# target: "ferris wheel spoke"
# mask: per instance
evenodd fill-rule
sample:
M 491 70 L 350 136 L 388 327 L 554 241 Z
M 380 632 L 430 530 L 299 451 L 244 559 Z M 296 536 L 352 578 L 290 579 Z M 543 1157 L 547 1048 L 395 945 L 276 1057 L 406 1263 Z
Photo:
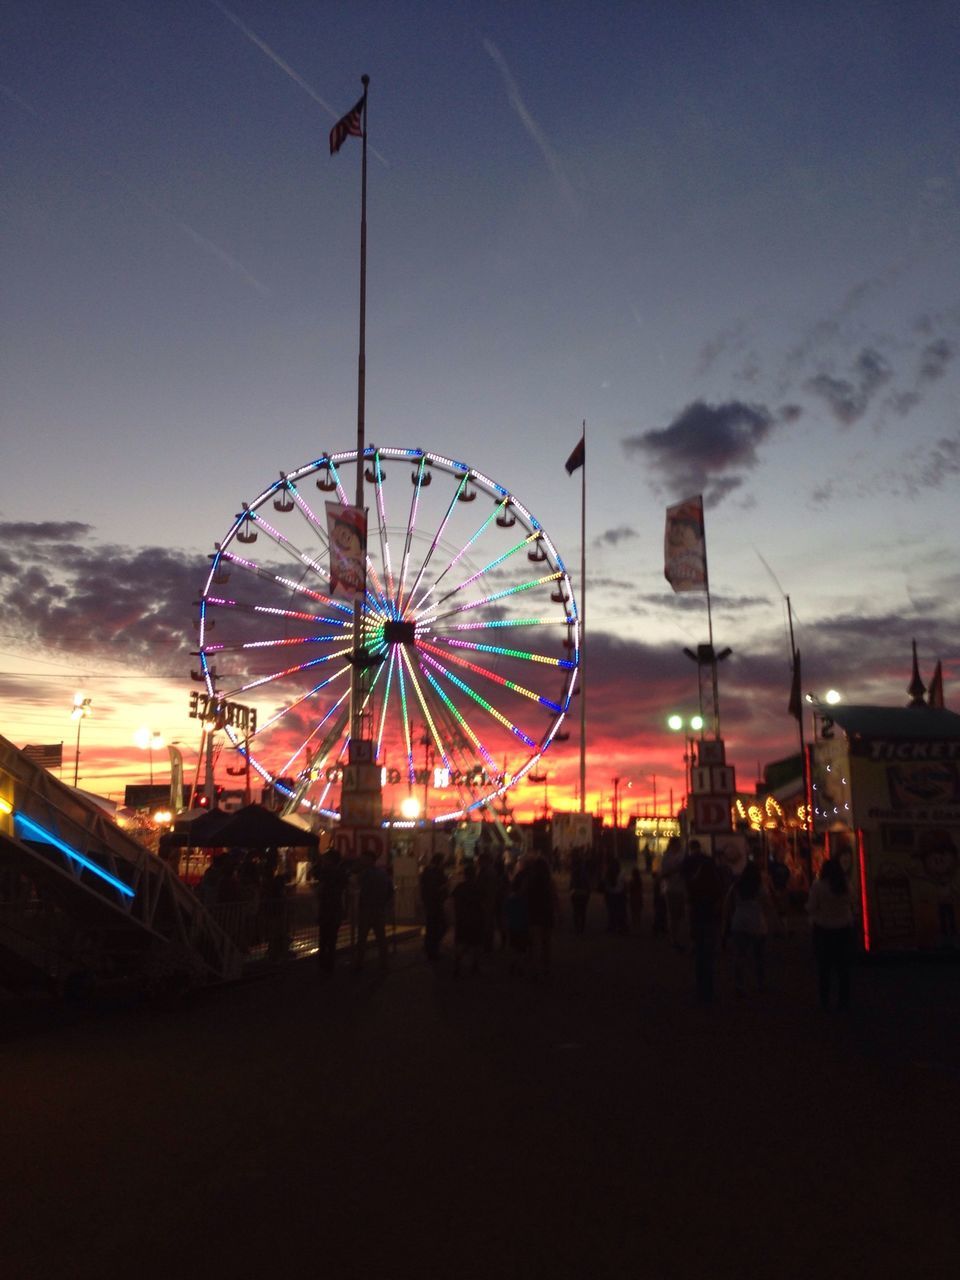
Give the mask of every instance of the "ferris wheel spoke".
M 260 515 L 259 511 L 250 509 L 248 514 L 251 521 L 255 522 L 257 529 L 265 532 L 274 544 L 281 549 L 294 560 L 317 573 L 321 578 L 329 580 L 330 574 L 328 567 L 320 562 L 316 557 L 302 550 L 287 537 L 273 526 Z
M 352 606 L 323 593 L 314 590 L 301 583 L 265 568 L 255 562 L 228 551 L 222 551 L 219 556 L 235 566 L 265 581 L 281 587 L 286 591 L 302 596 L 352 616 Z M 329 579 L 329 573 L 325 571 L 325 576 Z
M 327 617 L 317 614 L 252 603 L 241 602 L 234 599 L 206 596 L 205 605 L 234 610 L 239 613 L 263 615 L 290 621 L 304 621 L 315 625 L 320 624 L 344 628 L 350 625 L 346 618 L 337 618 Z
M 376 754 L 378 758 L 382 756 L 385 732 L 387 723 L 387 716 L 390 702 L 397 649 L 391 649 L 385 686 L 381 707 L 381 712 L 376 743 Z
M 227 699 L 246 693 L 253 689 L 261 687 L 298 674 L 342 657 L 350 658 L 351 648 L 344 648 L 333 653 L 316 658 L 295 666 L 283 669 L 241 684 L 223 695 Z M 350 671 L 349 659 L 336 674 L 340 675 Z
M 427 643 L 422 643 L 421 648 L 437 656 L 441 656 L 461 669 L 468 670 L 502 687 L 527 698 L 558 714 L 564 709 L 558 703 L 503 676 L 496 672 L 453 654 L 448 654 L 437 646 Z
M 416 604 L 416 612 L 421 613 L 431 596 L 445 578 L 462 560 L 474 544 L 498 518 L 508 506 L 509 498 L 507 494 L 493 509 L 476 531 L 465 542 L 455 556 L 451 557 L 441 572 L 435 578 L 429 589 L 422 594 Z M 467 480 L 471 478 L 468 472 L 462 476 L 453 503 L 460 502 L 461 496 L 465 491 Z
M 417 592 L 424 575 L 443 536 L 445 530 L 465 488 L 469 473 L 462 475 L 437 529 L 429 548 L 422 561 L 415 580 L 408 595 L 406 603 L 408 611 Z M 419 602 L 415 608 L 419 609 Z
M 490 561 L 443 595 L 434 605 L 432 609 L 438 609 L 448 600 L 471 585 L 480 578 L 498 568 L 518 552 L 528 547 L 537 540 L 538 535 L 532 532 L 528 537 L 524 538 L 499 556 Z
M 323 690 L 342 678 L 345 669 L 341 669 L 323 681 L 317 684 L 297 698 L 281 707 L 268 718 L 258 725 L 257 732 L 250 737 L 255 738 L 265 734 L 291 712 L 301 705 L 308 699 L 315 696 Z M 341 704 L 348 695 L 349 690 L 333 704 L 331 711 Z M 323 724 L 329 716 L 329 711 L 318 724 Z
M 465 736 L 474 746 L 478 753 L 492 769 L 496 769 L 494 758 L 459 710 L 441 686 L 433 673 L 421 664 L 421 673 L 431 685 L 447 715 L 447 724 L 452 742 L 460 736 Z
M 199 652 L 207 656 L 214 654 L 234 653 L 262 649 L 343 642 L 343 637 L 340 633 L 336 635 L 322 635 L 299 637 L 289 637 L 239 642 L 235 644 L 219 643 L 204 645 Z
M 404 674 L 404 663 L 397 664 L 398 683 L 401 711 L 401 725 L 406 755 L 408 780 L 411 785 L 415 780 L 415 766 L 413 756 L 412 742 L 406 692 L 406 684 Z
M 492 604 L 500 600 L 562 579 L 564 575 L 560 569 L 551 574 L 477 598 L 465 604 L 436 615 L 428 613 L 422 617 L 424 621 L 433 624 L 446 618 L 450 617 Z
M 449 767 L 450 763 L 445 743 L 442 741 L 423 690 L 417 677 L 415 668 L 408 652 L 402 648 L 401 653 L 402 658 L 428 728 L 436 748 L 439 753 L 445 767 Z
M 426 472 L 426 457 L 421 457 L 414 482 L 408 519 L 400 574 L 395 598 L 396 614 L 398 618 L 403 617 L 403 598 L 410 557 L 412 542 L 416 528 L 419 511 L 421 493 Z
M 429 653 L 423 653 L 423 660 L 440 672 L 448 681 L 456 686 L 529 747 L 536 747 L 536 742 L 465 682 L 457 676 Z M 480 674 L 488 676 L 492 674 L 478 670 Z
M 384 571 L 385 583 L 379 588 L 383 603 L 384 612 L 389 616 L 396 616 L 391 613 L 390 606 L 395 597 L 395 588 L 387 529 L 386 505 L 383 482 L 384 478 L 380 450 L 374 453 L 375 499 L 378 521 L 378 532 L 381 555 Z M 368 557 L 368 569 L 375 574 L 372 560 Z
M 477 643 L 444 636 L 441 640 L 449 647 L 471 651 L 515 658 L 519 660 L 547 665 L 566 670 L 575 669 L 577 665 L 574 661 L 517 649 Z
M 565 627 L 569 625 L 570 620 L 563 618 L 532 618 L 474 620 L 470 622 L 454 624 L 448 629 L 455 631 L 475 631 L 491 629 L 526 627 Z

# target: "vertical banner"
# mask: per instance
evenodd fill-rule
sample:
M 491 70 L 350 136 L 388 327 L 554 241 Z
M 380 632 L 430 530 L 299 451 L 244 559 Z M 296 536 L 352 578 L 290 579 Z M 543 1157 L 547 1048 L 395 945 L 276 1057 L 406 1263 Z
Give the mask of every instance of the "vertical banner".
M 665 536 L 665 576 L 675 592 L 707 592 L 706 552 L 702 496 L 699 495 L 667 508 Z
M 330 557 L 330 596 L 338 594 L 351 597 L 362 596 L 365 592 L 366 578 L 367 509 L 326 502 L 326 510 Z
M 182 812 L 184 808 L 183 793 L 183 758 L 180 749 L 171 745 L 167 747 L 170 763 L 170 807 L 174 815 Z

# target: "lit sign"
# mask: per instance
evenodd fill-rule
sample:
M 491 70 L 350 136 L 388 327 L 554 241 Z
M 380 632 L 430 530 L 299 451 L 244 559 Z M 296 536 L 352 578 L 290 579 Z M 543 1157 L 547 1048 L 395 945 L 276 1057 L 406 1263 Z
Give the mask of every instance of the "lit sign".
M 257 714 L 254 708 L 207 695 L 193 690 L 190 695 L 190 717 L 214 724 L 218 730 L 228 726 L 238 729 L 245 736 L 255 734 L 257 729 Z

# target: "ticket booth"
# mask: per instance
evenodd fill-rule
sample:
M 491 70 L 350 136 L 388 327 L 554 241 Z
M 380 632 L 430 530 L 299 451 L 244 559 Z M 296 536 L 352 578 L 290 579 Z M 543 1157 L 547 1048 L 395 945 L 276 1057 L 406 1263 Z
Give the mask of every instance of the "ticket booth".
M 847 867 L 859 907 L 863 947 L 870 952 L 913 950 L 940 951 L 960 948 L 960 716 L 943 708 L 851 706 L 825 709 L 815 717 L 815 737 L 810 754 L 811 805 L 814 830 L 825 838 L 829 854 L 840 857 Z

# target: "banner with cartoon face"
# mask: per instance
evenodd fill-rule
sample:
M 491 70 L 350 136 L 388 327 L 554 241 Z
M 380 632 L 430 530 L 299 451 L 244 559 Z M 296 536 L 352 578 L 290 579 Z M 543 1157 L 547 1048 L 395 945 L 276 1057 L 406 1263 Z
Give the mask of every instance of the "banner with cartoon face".
M 366 587 L 367 510 L 344 505 L 335 502 L 326 502 L 326 510 L 330 557 L 330 596 L 338 594 L 353 597 L 364 594 Z

